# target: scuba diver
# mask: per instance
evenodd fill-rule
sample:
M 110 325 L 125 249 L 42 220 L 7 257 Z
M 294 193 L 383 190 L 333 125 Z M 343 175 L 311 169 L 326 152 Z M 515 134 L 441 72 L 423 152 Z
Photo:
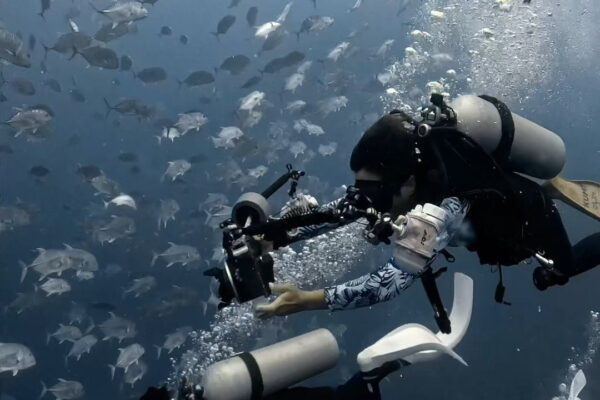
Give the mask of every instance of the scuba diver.
M 198 383 L 197 377 L 183 378 L 180 384 L 176 400 L 303 400 L 309 398 L 313 400 L 381 400 L 380 381 L 394 372 L 417 363 L 434 360 L 445 353 L 466 366 L 466 362 L 453 350 L 466 334 L 471 318 L 473 302 L 473 280 L 462 273 L 454 273 L 454 299 L 450 319 L 454 329 L 451 334 L 434 333 L 421 324 L 406 324 L 393 330 L 356 355 L 359 371 L 345 383 L 336 387 L 301 387 L 293 386 L 306 379 L 315 376 L 334 367 L 340 357 L 340 349 L 334 335 L 329 330 L 321 328 L 250 352 L 243 352 L 209 366 Z M 171 395 L 166 388 L 150 387 L 140 400 L 171 400 Z
M 500 279 L 496 292 L 496 301 L 503 304 L 504 290 L 501 267 L 515 265 L 534 257 L 541 264 L 533 271 L 533 283 L 541 291 L 555 285 L 565 285 L 571 278 L 600 265 L 600 233 L 595 233 L 572 246 L 553 200 L 557 198 L 600 220 L 600 192 L 598 183 L 585 181 L 570 182 L 557 177 L 565 164 L 565 145 L 556 134 L 511 112 L 505 104 L 493 97 L 465 95 L 446 105 L 442 96 L 433 94 L 431 106 L 423 110 L 423 121 L 417 121 L 401 111 L 394 110 L 369 127 L 352 151 L 350 166 L 357 180 L 350 188 L 345 202 L 341 199 L 320 207 L 309 197 L 297 196 L 296 202 L 305 202 L 302 207 L 317 211 L 348 209 L 348 198 L 353 199 L 349 208 L 374 208 L 378 216 L 365 236 L 370 241 L 392 243 L 393 255 L 387 263 L 368 275 L 322 290 L 304 291 L 290 284 L 269 284 L 270 290 L 278 296 L 272 303 L 256 306 L 256 313 L 263 317 L 282 316 L 301 311 L 318 309 L 341 310 L 368 306 L 391 299 L 421 278 L 441 330 L 449 333 L 450 328 L 434 282 L 439 273 L 432 272 L 431 263 L 441 253 L 452 263 L 453 258 L 445 247 L 462 246 L 477 253 L 480 263 L 499 267 Z M 354 220 L 344 218 L 340 221 L 316 224 L 260 237 L 262 246 L 267 250 L 314 237 Z M 539 185 L 534 179 L 549 180 Z

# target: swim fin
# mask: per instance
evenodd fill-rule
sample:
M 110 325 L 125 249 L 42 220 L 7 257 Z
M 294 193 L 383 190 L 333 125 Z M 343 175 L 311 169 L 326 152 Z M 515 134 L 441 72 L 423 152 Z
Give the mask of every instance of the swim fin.
M 552 198 L 561 200 L 566 203 L 584 213 L 600 221 L 600 183 L 592 181 L 578 180 L 571 181 L 558 177 L 544 182 L 543 187 Z

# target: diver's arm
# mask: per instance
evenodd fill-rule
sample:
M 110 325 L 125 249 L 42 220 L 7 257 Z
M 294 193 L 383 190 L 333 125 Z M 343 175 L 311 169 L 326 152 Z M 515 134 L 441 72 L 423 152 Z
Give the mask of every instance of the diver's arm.
M 335 311 L 369 306 L 392 299 L 412 285 L 418 275 L 409 273 L 404 271 L 400 268 L 392 257 L 387 263 L 380 267 L 375 271 L 359 278 L 336 286 L 328 287 L 324 289 L 325 300 L 329 309 Z
M 412 285 L 415 279 L 419 277 L 420 273 L 404 268 L 396 258 L 392 257 L 387 263 L 371 273 L 354 280 L 335 286 L 325 288 L 325 299 L 330 310 L 342 310 L 363 307 L 390 300 Z M 450 243 L 459 240 L 460 232 L 465 217 L 469 209 L 469 203 L 454 197 L 443 199 L 439 207 L 446 211 L 447 215 L 443 230 L 438 235 L 435 255 L 426 264 L 431 265 L 438 253 Z
M 268 304 L 263 304 L 256 306 L 255 311 L 258 317 L 264 318 L 274 316 L 283 316 L 302 311 L 324 309 L 328 309 L 328 303 L 326 302 L 324 289 L 309 291 L 302 290 L 291 284 L 280 284 L 270 283 L 269 285 L 272 293 L 279 296 L 274 301 Z
M 282 316 L 301 311 L 320 309 L 342 310 L 368 306 L 391 299 L 409 287 L 420 274 L 403 270 L 401 265 L 392 257 L 388 262 L 373 272 L 348 282 L 336 286 L 328 287 L 322 290 L 304 291 L 290 284 L 280 285 L 272 284 L 273 292 L 280 295 L 276 300 L 269 304 L 261 305 L 255 309 L 260 316 L 267 317 L 276 315 Z M 463 241 L 463 221 L 469 209 L 469 202 L 453 197 L 444 200 L 440 206 L 447 212 L 448 216 L 445 224 L 445 229 L 438 234 L 436 253 L 428 263 L 432 263 L 438 252 L 448 245 Z

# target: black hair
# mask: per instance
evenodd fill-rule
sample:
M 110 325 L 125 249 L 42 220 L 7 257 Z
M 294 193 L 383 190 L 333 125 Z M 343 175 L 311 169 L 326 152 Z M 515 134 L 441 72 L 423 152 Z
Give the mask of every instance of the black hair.
M 416 145 L 414 131 L 416 126 L 414 121 L 407 115 L 399 111 L 395 111 L 382 117 L 367 129 L 353 150 L 350 159 L 350 168 L 355 172 L 364 169 L 382 176 L 384 182 L 393 185 L 399 189 L 411 175 L 417 174 L 417 154 L 415 154 Z

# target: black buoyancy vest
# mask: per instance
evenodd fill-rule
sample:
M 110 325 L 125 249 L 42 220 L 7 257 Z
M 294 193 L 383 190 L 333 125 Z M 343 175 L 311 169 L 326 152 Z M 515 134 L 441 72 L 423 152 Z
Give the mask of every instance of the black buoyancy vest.
M 468 249 L 477 252 L 481 263 L 495 265 L 514 265 L 532 256 L 543 248 L 543 243 L 539 242 L 537 233 L 544 229 L 544 216 L 548 211 L 552 203 L 541 187 L 536 183 L 504 168 L 472 138 L 452 127 L 435 127 L 423 141 L 432 159 L 428 162 L 437 172 L 436 192 L 440 194 L 442 198 L 454 196 L 469 200 L 472 206 L 467 217 L 472 224 L 476 235 L 476 240 Z

